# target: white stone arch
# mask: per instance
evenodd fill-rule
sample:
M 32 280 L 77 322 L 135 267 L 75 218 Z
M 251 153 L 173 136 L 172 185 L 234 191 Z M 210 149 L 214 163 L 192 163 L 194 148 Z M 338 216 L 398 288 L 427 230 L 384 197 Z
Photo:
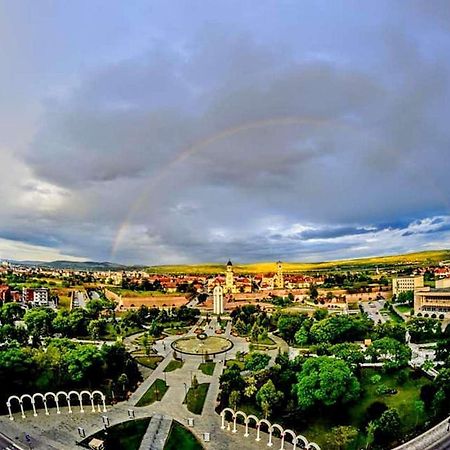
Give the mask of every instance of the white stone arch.
M 222 419 L 221 429 L 225 429 L 225 427 L 226 413 L 229 412 L 234 419 L 235 411 L 230 408 L 226 407 L 228 408 L 224 408 L 220 414 Z
M 308 440 L 302 435 L 297 435 L 296 439 L 296 443 L 302 442 L 303 445 L 306 450 L 310 444 Z
M 77 398 L 80 405 L 80 411 L 83 412 L 82 403 L 82 399 L 80 393 L 79 393 L 76 391 L 72 390 L 67 393 L 68 410 L 68 412 L 71 414 L 73 412 L 71 406 L 71 397 L 74 396 Z
M 321 450 L 318 444 L 314 443 L 315 442 L 310 442 L 308 446 L 307 447 L 308 450 L 310 449 Z
M 14 395 L 13 395 L 9 397 L 7 401 L 7 406 L 9 414 L 10 420 L 14 420 L 12 415 L 11 408 L 11 401 L 16 399 L 20 407 L 22 415 L 22 417 L 25 417 L 23 409 L 22 401 L 21 400 L 18 396 Z
M 100 396 L 100 400 L 102 401 L 103 408 L 103 412 L 107 412 L 106 405 L 106 398 L 104 394 L 102 392 L 98 390 L 94 390 L 92 393 L 91 401 L 93 409 L 92 409 L 94 413 L 95 411 L 95 405 L 94 407 L 95 395 Z M 100 402 L 98 405 L 98 410 L 100 413 Z
M 84 412 L 82 402 L 83 396 L 88 396 L 91 401 L 92 411 L 95 412 L 94 400 L 96 395 L 99 396 L 103 404 L 103 411 L 106 412 L 105 396 L 101 391 L 97 390 L 92 392 L 86 390 L 79 392 L 73 390 L 69 392 L 61 391 L 55 392 L 46 392 L 45 394 L 39 393 L 35 393 L 32 395 L 28 394 L 24 394 L 21 396 L 13 395 L 9 397 L 6 403 L 8 410 L 10 420 L 14 420 L 11 408 L 11 402 L 15 400 L 19 403 L 21 411 L 22 418 L 26 418 L 23 406 L 25 400 L 29 398 L 33 409 L 34 416 L 37 416 L 36 405 L 36 399 L 40 398 L 43 402 L 45 410 L 45 414 L 49 415 L 47 402 L 49 398 L 52 398 L 56 405 L 57 410 L 57 414 L 61 414 L 59 402 L 59 399 L 62 395 L 68 403 L 69 413 L 72 413 L 71 405 L 70 401 L 72 396 L 75 396 L 78 400 L 80 404 L 80 412 Z M 99 412 L 101 411 L 99 402 L 98 408 Z
M 247 415 L 243 412 L 239 410 L 235 412 L 233 416 L 233 428 L 232 432 L 235 433 L 237 432 L 236 423 L 237 425 L 237 418 L 238 416 L 243 417 L 244 421 L 244 425 L 246 423 L 247 419 Z
M 287 435 L 291 436 L 292 440 L 293 450 L 296 450 L 297 442 L 297 436 L 293 430 L 289 429 L 285 429 L 282 438 L 282 443 L 280 449 L 281 450 L 285 449 L 284 448 L 284 443 L 287 442 L 286 437 Z
M 95 412 L 95 409 L 93 403 L 93 395 L 90 391 L 84 390 L 79 393 L 80 403 L 80 412 L 84 413 L 83 404 L 83 396 L 87 396 L 90 399 L 93 412 Z
M 25 400 L 25 399 L 29 399 L 32 407 L 33 409 L 33 415 L 36 416 L 37 416 L 37 414 L 33 397 L 31 395 L 27 394 L 23 394 L 20 398 L 21 403 L 23 404 Z M 24 413 L 22 417 L 25 417 Z
M 256 441 L 260 441 L 261 439 L 260 435 L 261 427 L 263 424 L 267 425 L 267 430 L 269 434 L 269 442 L 271 442 L 272 432 L 272 425 L 269 421 L 265 419 L 261 419 L 257 424 L 257 434 Z
M 255 428 L 257 426 L 259 419 L 254 415 L 248 415 L 245 424 L 245 432 L 244 436 L 247 437 L 249 436 L 249 429 L 250 421 L 253 420 L 254 420 L 255 424 Z
M 284 446 L 284 428 L 282 427 L 278 424 L 272 424 L 269 434 L 269 441 L 267 445 L 270 446 L 274 445 L 273 444 L 272 440 L 274 431 L 277 430 L 280 432 L 280 437 L 282 440 L 282 446 Z
M 34 403 L 36 403 L 36 399 L 39 398 L 41 399 L 44 405 L 46 415 L 49 415 L 47 404 L 47 397 L 46 399 L 47 392 L 45 395 L 41 393 L 36 393 L 32 395 L 32 396 Z

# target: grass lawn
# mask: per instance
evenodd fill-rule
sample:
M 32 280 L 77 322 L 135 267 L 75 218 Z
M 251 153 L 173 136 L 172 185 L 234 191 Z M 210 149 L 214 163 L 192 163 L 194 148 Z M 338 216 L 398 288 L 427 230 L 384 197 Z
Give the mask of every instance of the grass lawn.
M 172 328 L 174 327 L 164 328 L 164 332 L 170 335 L 182 335 L 188 333 L 190 329 L 190 327 L 180 327 Z
M 164 450 L 201 450 L 204 448 L 202 446 L 191 432 L 179 423 L 174 421 L 171 428 L 168 438 L 164 447 Z
M 149 355 L 151 356 L 141 355 L 137 356 L 134 352 L 132 355 L 136 360 L 138 363 L 153 370 L 155 369 L 164 358 L 162 356 L 156 355 Z
M 388 310 L 387 308 L 384 308 L 380 310 L 380 313 L 385 315 L 387 319 L 397 323 L 404 323 L 404 322 L 401 316 L 399 316 L 396 312 Z
M 161 379 L 156 379 L 154 382 L 139 400 L 136 406 L 140 407 L 141 406 L 145 406 L 150 405 L 156 401 L 161 400 L 168 389 L 167 384 Z
M 144 418 L 125 422 L 109 428 L 107 434 L 103 430 L 87 438 L 82 443 L 82 447 L 89 448 L 88 444 L 93 437 L 105 440 L 105 447 L 109 450 L 139 450 L 141 442 L 150 422 L 150 418 Z
M 244 369 L 244 362 L 236 359 L 231 359 L 226 361 L 226 367 L 228 368 L 234 365 L 237 365 L 241 371 L 242 370 Z
M 60 309 L 64 309 L 69 310 L 70 308 L 70 297 L 66 295 L 59 295 L 59 303 L 58 305 Z
M 201 414 L 203 409 L 204 404 L 208 389 L 210 384 L 208 383 L 200 383 L 196 389 L 191 387 L 188 391 L 184 403 L 186 404 L 189 411 L 195 414 Z
M 164 370 L 164 372 L 171 372 L 182 367 L 184 363 L 184 361 L 178 360 L 171 360 L 167 365 Z
M 209 362 L 200 363 L 199 368 L 203 374 L 212 376 L 211 375 L 213 374 L 216 363 L 211 361 Z
M 404 314 L 407 313 L 411 313 L 411 312 L 413 309 L 413 307 L 406 305 L 396 305 L 397 310 Z

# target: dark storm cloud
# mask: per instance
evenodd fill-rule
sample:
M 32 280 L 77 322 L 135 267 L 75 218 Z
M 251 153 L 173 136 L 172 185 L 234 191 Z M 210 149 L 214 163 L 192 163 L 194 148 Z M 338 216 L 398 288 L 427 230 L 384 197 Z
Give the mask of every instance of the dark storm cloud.
M 135 51 L 108 58 L 79 72 L 74 79 L 60 79 L 61 88 L 47 94 L 35 132 L 16 154 L 20 169 L 33 179 L 31 193 L 24 182 L 18 189 L 27 199 L 18 207 L 11 204 L 8 214 L 0 213 L 7 226 L 0 226 L 0 238 L 51 246 L 75 255 L 107 259 L 119 228 L 123 229 L 114 259 L 132 262 L 211 261 L 237 256 L 240 260 L 315 258 L 370 254 L 427 247 L 435 237 L 440 243 L 446 238 L 450 183 L 447 174 L 450 164 L 448 116 L 449 76 L 447 53 L 450 43 L 443 26 L 435 31 L 436 12 L 448 10 L 444 4 L 415 2 L 409 9 L 399 3 L 377 2 L 366 6 L 357 17 L 351 3 L 342 15 L 342 22 L 336 22 L 338 4 L 319 15 L 311 2 L 305 2 L 296 14 L 270 18 L 263 30 L 256 21 L 250 24 L 220 9 L 222 23 L 199 26 L 195 13 L 186 11 L 185 33 L 162 27 Z M 165 24 L 162 5 L 154 11 Z M 229 24 L 235 21 L 238 32 L 230 32 Z M 256 9 L 254 15 L 267 14 L 266 8 Z M 20 213 L 26 207 L 28 224 Z

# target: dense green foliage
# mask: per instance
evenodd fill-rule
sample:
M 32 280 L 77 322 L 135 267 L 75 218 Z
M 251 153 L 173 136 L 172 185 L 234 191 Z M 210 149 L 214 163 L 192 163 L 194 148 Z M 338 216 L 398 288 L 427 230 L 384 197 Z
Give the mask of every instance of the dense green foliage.
M 87 344 L 78 344 L 65 339 L 50 339 L 45 349 L 41 348 L 21 347 L 12 345 L 5 349 L 0 350 L 0 384 L 2 388 L 0 395 L 0 401 L 7 400 L 8 395 L 39 392 L 88 388 L 92 389 L 101 388 L 104 392 L 109 393 L 113 390 L 117 396 L 123 393 L 123 385 L 117 381 L 122 374 L 126 374 L 128 387 L 132 388 L 139 381 L 140 377 L 136 362 L 130 356 L 122 345 L 116 344 L 109 346 L 105 345 L 100 348 Z
M 342 360 L 323 356 L 325 357 L 312 358 L 306 361 L 297 377 L 298 381 L 295 387 L 298 399 L 299 406 L 304 410 L 320 404 L 326 406 L 330 406 L 347 403 L 358 398 L 360 391 L 360 386 L 356 377 L 349 366 Z

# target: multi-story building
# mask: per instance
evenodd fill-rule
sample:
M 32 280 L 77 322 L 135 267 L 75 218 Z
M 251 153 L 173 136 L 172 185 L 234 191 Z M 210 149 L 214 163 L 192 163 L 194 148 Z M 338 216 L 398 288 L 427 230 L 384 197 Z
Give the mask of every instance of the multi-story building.
M 415 291 L 414 300 L 414 315 L 422 314 L 423 316 L 435 314 L 438 318 L 442 315 L 446 318 L 450 318 L 450 288 L 433 289 L 428 287 Z
M 424 287 L 424 279 L 422 275 L 419 276 L 413 276 L 397 277 L 392 279 L 392 283 L 393 295 L 397 295 L 403 292 L 411 291 L 415 291 Z
M 46 288 L 23 288 L 22 295 L 22 301 L 26 303 L 31 303 L 35 306 L 49 306 L 49 290 Z

